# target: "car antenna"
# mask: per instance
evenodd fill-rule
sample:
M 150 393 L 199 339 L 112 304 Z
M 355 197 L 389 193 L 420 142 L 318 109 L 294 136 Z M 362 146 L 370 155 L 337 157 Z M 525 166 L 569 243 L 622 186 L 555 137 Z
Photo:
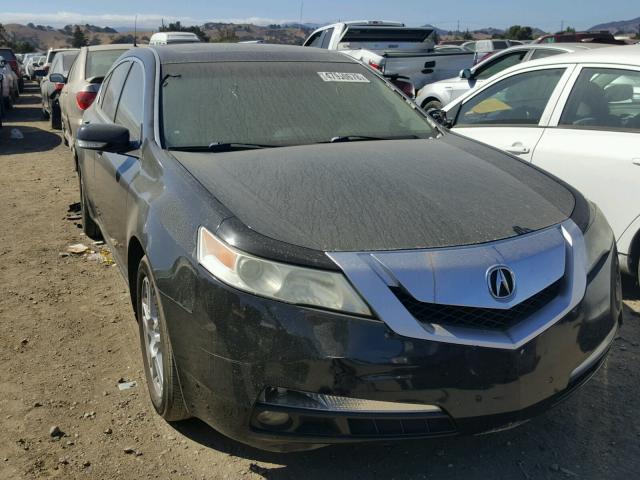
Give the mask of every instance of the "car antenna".
M 137 47 L 137 16 L 136 14 L 134 21 L 134 37 L 133 46 L 136 47 Z

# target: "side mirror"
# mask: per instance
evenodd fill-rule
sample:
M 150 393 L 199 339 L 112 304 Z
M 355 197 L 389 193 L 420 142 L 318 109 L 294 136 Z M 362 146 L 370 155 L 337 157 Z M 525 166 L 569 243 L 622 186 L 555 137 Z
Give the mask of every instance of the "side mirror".
M 111 124 L 86 124 L 81 126 L 77 133 L 77 146 L 83 149 L 116 153 L 126 153 L 136 147 L 131 145 L 129 130 L 122 126 Z
M 66 79 L 63 74 L 57 73 L 53 73 L 49 75 L 49 81 L 53 83 L 62 83 L 62 84 L 66 83 Z
M 453 125 L 451 121 L 447 117 L 446 111 L 439 109 L 433 109 L 428 112 L 427 111 L 428 115 L 441 125 L 447 128 L 451 128 Z
M 473 78 L 473 74 L 471 70 L 468 68 L 464 68 L 466 69 L 461 70 L 459 75 L 461 79 L 465 79 L 469 80 Z

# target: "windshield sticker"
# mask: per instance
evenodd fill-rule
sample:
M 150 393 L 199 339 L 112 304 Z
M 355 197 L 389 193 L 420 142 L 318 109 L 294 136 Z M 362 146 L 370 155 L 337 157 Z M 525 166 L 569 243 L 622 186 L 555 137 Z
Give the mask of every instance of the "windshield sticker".
M 326 72 L 317 72 L 323 81 L 328 82 L 339 82 L 362 83 L 371 83 L 363 74 L 357 73 Z

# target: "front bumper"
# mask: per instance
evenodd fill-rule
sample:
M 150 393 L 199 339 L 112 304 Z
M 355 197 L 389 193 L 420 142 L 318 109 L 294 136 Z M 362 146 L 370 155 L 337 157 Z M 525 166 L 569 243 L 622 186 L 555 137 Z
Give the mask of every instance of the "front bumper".
M 260 448 L 272 450 L 294 450 L 340 442 L 477 433 L 507 428 L 523 422 L 561 400 L 591 376 L 603 362 L 618 325 L 621 307 L 616 293 L 618 273 L 614 254 L 610 255 L 598 271 L 589 276 L 585 296 L 579 304 L 550 328 L 517 349 L 488 348 L 403 337 L 390 330 L 383 322 L 299 307 L 256 297 L 220 284 L 201 268 L 184 267 L 171 274 L 173 281 L 158 279 L 162 308 L 167 322 L 185 399 L 189 411 L 229 437 Z M 355 416 L 328 412 L 321 415 L 328 421 L 317 423 L 318 428 L 303 428 L 269 429 L 256 422 L 256 414 L 266 407 L 260 403 L 261 394 L 269 387 L 380 401 L 436 405 L 443 415 L 410 415 L 411 420 L 426 420 L 426 430 L 409 431 L 406 414 L 384 413 L 383 419 L 395 421 L 387 430 L 361 430 L 362 434 L 354 434 L 347 420 Z M 288 408 L 293 417 L 318 418 L 317 413 Z M 433 418 L 443 428 L 431 428 L 428 418 Z M 169 290 L 175 284 L 182 284 L 182 291 Z M 373 416 L 354 415 L 362 420 Z

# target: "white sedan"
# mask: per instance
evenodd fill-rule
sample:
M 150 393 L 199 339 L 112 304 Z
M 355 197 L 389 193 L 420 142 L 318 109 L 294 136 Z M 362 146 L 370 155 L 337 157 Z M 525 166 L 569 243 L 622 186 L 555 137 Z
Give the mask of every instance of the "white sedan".
M 501 72 L 490 79 L 481 87 L 462 96 L 434 115 L 457 133 L 497 147 L 550 172 L 577 188 L 587 197 L 599 205 L 612 227 L 616 238 L 622 272 L 640 276 L 639 260 L 640 256 L 640 46 L 631 45 L 561 55 L 517 65 Z

